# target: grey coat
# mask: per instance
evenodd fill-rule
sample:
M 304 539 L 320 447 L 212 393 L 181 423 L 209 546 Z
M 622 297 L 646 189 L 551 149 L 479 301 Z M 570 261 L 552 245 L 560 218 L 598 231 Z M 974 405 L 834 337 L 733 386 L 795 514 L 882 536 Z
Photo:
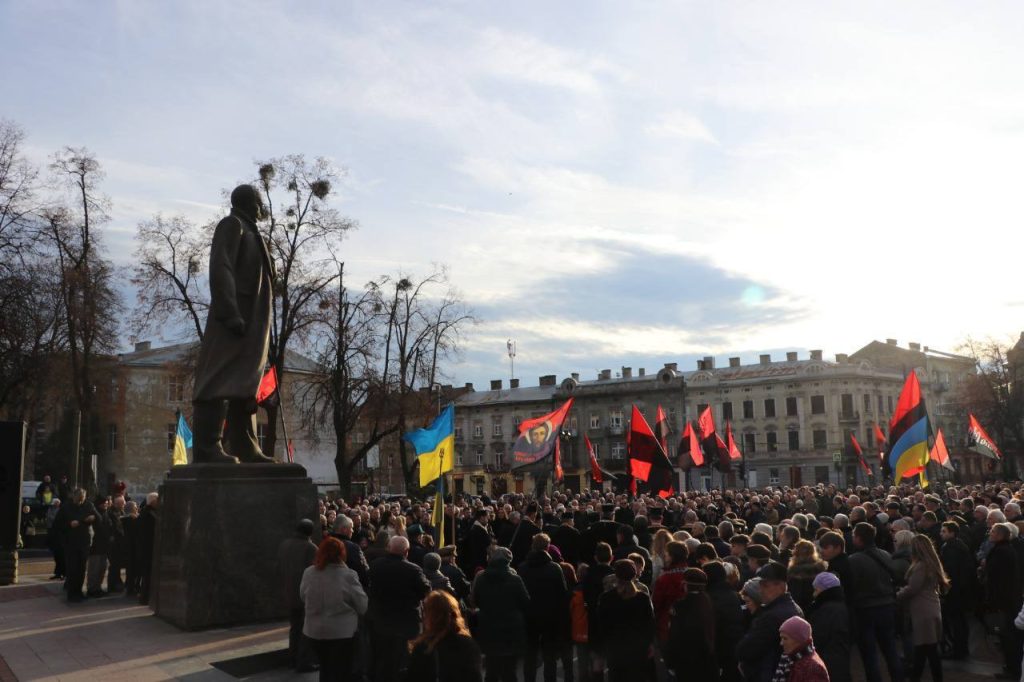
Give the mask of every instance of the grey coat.
M 215 231 L 211 249 L 209 271 L 211 302 L 196 369 L 194 400 L 201 401 L 238 398 L 251 399 L 255 397 L 268 356 L 272 298 L 272 265 L 266 245 L 255 225 L 237 211 L 233 209 L 231 215 L 221 220 Z M 240 321 L 244 330 L 239 336 L 229 328 Z
M 938 593 L 938 581 L 936 576 L 927 571 L 919 564 L 911 567 L 907 574 L 907 584 L 898 591 L 897 598 L 906 608 L 910 615 L 914 646 L 938 643 L 942 641 L 942 628 L 941 605 Z

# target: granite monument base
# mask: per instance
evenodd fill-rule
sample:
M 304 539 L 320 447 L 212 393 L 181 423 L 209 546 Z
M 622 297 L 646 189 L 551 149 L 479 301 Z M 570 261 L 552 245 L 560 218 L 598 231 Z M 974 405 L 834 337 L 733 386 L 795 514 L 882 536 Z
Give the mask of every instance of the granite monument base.
M 318 522 L 316 488 L 300 464 L 196 464 L 173 467 L 160 488 L 159 518 L 155 540 L 150 602 L 157 616 L 181 628 L 191 630 L 287 618 L 277 567 L 277 552 L 280 542 L 294 533 L 297 522 L 304 517 Z

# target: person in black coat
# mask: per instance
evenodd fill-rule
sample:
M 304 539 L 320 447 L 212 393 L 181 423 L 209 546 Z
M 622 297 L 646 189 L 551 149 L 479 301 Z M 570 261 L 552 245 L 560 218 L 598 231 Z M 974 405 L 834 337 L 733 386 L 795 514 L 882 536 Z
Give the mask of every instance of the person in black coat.
M 524 560 L 531 549 L 533 537 L 542 531 L 537 523 L 538 508 L 536 503 L 531 503 L 527 507 L 519 522 L 515 527 L 508 547 L 513 552 L 513 565 L 518 565 Z
M 370 585 L 367 618 L 370 627 L 375 675 L 374 679 L 380 682 L 396 681 L 400 679 L 408 657 L 408 642 L 419 634 L 422 614 L 421 609 L 422 600 L 430 591 L 430 585 L 423 572 L 422 568 L 408 561 L 409 543 L 407 537 L 395 536 L 388 540 L 386 555 L 374 561 L 370 568 L 369 579 Z
M 582 537 L 580 531 L 575 528 L 574 518 L 571 511 L 566 511 L 563 516 L 561 525 L 551 534 L 551 543 L 558 547 L 562 554 L 563 559 L 574 567 L 578 566 L 581 560 L 581 554 Z
M 488 566 L 488 551 L 494 540 L 488 525 L 489 512 L 483 508 L 475 511 L 475 520 L 469 531 L 467 542 L 468 568 L 471 577 L 477 570 Z
M 94 502 L 96 513 L 95 520 L 92 524 L 92 539 L 87 564 L 87 597 L 99 597 L 105 594 L 102 588 L 107 571 L 110 553 L 113 541 L 113 524 L 109 511 L 110 501 L 104 496 L 98 496 Z
M 471 584 L 467 579 L 465 574 L 457 564 L 458 555 L 455 545 L 449 545 L 439 549 L 438 553 L 442 560 L 440 571 L 448 579 L 451 586 L 457 599 L 464 601 L 469 599 Z
M 952 646 L 950 656 L 956 660 L 968 657 L 968 625 L 967 614 L 971 606 L 971 600 L 976 584 L 976 576 L 974 559 L 966 543 L 959 538 L 959 526 L 956 522 L 948 521 L 942 524 L 941 534 L 942 542 L 939 554 L 942 565 L 950 581 L 950 587 L 942 600 L 942 618 L 944 626 L 948 631 Z
M 617 530 L 617 544 L 614 550 L 613 555 L 615 560 L 627 559 L 630 554 L 634 553 L 639 554 L 644 557 L 645 563 L 645 568 L 639 579 L 645 585 L 650 586 L 653 581 L 653 564 L 649 551 L 638 544 L 633 534 L 633 530 L 631 526 L 621 523 Z
M 702 569 L 708 577 L 707 595 L 711 602 L 714 616 L 715 630 L 715 651 L 722 682 L 736 682 L 740 679 L 735 653 L 735 649 L 744 632 L 744 617 L 741 600 L 738 594 L 727 581 L 726 569 L 722 562 L 714 561 L 705 564 Z
M 1007 673 L 1016 678 L 1020 678 L 1021 668 L 1021 632 L 1017 630 L 1013 622 L 1016 615 L 1020 610 L 1022 600 L 1020 570 L 1016 553 L 1010 545 L 1010 530 L 999 522 L 991 527 L 989 538 L 992 543 L 992 548 L 983 563 L 983 578 L 985 589 L 986 606 L 989 610 L 1000 614 L 1000 641 Z
M 719 670 L 716 655 L 715 637 L 716 631 L 713 606 L 705 590 L 708 580 L 704 571 L 698 568 L 688 568 L 683 571 L 683 579 L 686 585 L 686 594 L 672 605 L 668 639 L 664 652 L 666 665 L 674 672 L 677 680 L 690 679 L 715 682 L 719 679 Z
M 519 567 L 519 573 L 523 580 L 530 598 L 530 609 L 528 613 L 528 638 L 526 654 L 523 664 L 525 682 L 534 682 L 536 675 L 538 653 L 543 655 L 545 682 L 555 682 L 557 675 L 556 665 L 561 650 L 569 641 L 569 626 L 568 593 L 562 568 L 553 561 L 547 550 L 551 539 L 542 532 L 533 537 L 531 550 L 526 559 Z M 567 670 L 565 675 L 566 679 L 572 679 L 572 670 Z
M 292 665 L 298 672 L 306 672 L 316 669 L 316 658 L 309 643 L 302 634 L 305 617 L 304 605 L 299 592 L 301 581 L 305 569 L 312 565 L 318 548 L 310 539 L 314 529 L 313 521 L 303 518 L 297 525 L 295 535 L 285 539 L 278 545 L 277 566 L 285 607 L 288 611 L 290 624 L 288 650 Z
M 342 542 L 346 550 L 346 566 L 355 571 L 364 590 L 369 588 L 369 565 L 360 546 L 352 540 L 353 528 L 353 522 L 347 515 L 341 514 L 336 517 L 333 529 L 330 535 Z
M 633 562 L 623 559 L 615 562 L 614 568 L 617 586 L 601 595 L 598 606 L 597 629 L 591 633 L 591 644 L 604 658 L 607 664 L 610 682 L 643 682 L 647 679 L 651 647 L 655 634 L 655 621 L 652 602 L 648 595 L 637 586 L 637 568 Z
M 736 656 L 744 679 L 748 682 L 771 682 L 773 675 L 782 652 L 779 635 L 779 627 L 792 616 L 803 616 L 802 611 L 789 594 L 787 582 L 787 570 L 781 563 L 772 561 L 758 571 L 757 577 L 761 578 L 760 584 L 762 604 L 751 624 L 749 631 L 745 634 L 736 647 Z
M 851 682 L 850 666 L 851 636 L 848 611 L 840 579 L 830 572 L 817 574 L 813 583 L 814 597 L 806 616 L 812 627 L 815 647 L 829 672 L 830 682 Z
M 516 682 L 517 659 L 525 653 L 527 638 L 527 615 L 531 600 L 521 577 L 508 566 L 513 556 L 507 548 L 497 546 L 492 549 L 491 560 L 486 569 L 477 575 L 473 582 L 472 593 L 472 602 L 478 610 L 474 635 L 486 658 L 486 682 L 494 682 L 500 679 L 506 682 Z
M 86 492 L 81 489 L 75 489 L 68 503 L 62 504 L 55 523 L 62 529 L 65 540 L 66 576 L 65 586 L 68 602 L 75 602 L 84 600 L 83 585 L 85 580 L 86 566 L 91 544 L 90 527 L 97 519 L 98 513 L 94 506 L 86 500 Z
M 139 602 L 144 605 L 149 603 L 153 564 L 153 555 L 158 517 L 159 499 L 158 493 L 152 492 L 147 495 L 145 507 L 141 511 L 140 516 L 136 523 L 137 527 L 135 560 L 138 571 L 139 581 Z

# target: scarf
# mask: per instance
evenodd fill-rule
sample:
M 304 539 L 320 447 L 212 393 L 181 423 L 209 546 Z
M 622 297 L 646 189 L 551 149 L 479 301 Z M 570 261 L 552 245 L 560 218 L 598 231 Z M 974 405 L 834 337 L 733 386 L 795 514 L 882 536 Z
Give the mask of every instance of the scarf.
M 791 654 L 787 654 L 783 653 L 778 663 L 772 678 L 772 682 L 787 682 L 792 669 L 796 662 L 807 656 L 812 655 L 815 650 L 812 641 L 808 641 L 804 646 Z

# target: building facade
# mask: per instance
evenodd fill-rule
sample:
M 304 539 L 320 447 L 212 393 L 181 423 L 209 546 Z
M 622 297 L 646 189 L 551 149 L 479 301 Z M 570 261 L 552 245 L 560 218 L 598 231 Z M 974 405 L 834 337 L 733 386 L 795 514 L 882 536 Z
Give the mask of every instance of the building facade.
M 508 389 L 495 379 L 490 390 L 466 393 L 456 403 L 456 489 L 474 493 L 532 492 L 532 480 L 509 469 L 510 455 L 520 421 L 552 411 L 571 396 L 576 400 L 563 428 L 563 466 L 567 489 L 590 488 L 589 466 L 582 436 L 590 438 L 602 467 L 615 472 L 625 469 L 626 438 L 632 407 L 635 403 L 653 428 L 658 404 L 665 410 L 672 433 L 668 455 L 676 463 L 682 427 L 710 405 L 720 435 L 728 421 L 745 459 L 727 475 L 706 467 L 677 471 L 678 487 L 798 485 L 829 483 L 845 486 L 867 484 L 880 480 L 880 451 L 873 432 L 877 424 L 886 434 L 907 371 L 916 371 L 936 420 L 956 436 L 964 429 L 954 418 L 953 389 L 973 367 L 958 356 L 931 351 L 900 356 L 907 369 L 891 360 L 892 345 L 872 343 L 852 355 L 838 354 L 829 362 L 818 349 L 801 358 L 793 351 L 778 359 L 762 353 L 756 364 L 744 364 L 735 356 L 719 367 L 712 356 L 697 361 L 695 370 L 681 371 L 672 363 L 653 373 L 623 367 L 613 378 L 611 370 L 602 370 L 596 379 L 582 380 L 576 373 L 558 383 L 556 376 L 541 377 L 536 387 L 520 387 L 516 379 Z M 860 443 L 873 476 L 867 477 L 850 449 L 851 435 Z

